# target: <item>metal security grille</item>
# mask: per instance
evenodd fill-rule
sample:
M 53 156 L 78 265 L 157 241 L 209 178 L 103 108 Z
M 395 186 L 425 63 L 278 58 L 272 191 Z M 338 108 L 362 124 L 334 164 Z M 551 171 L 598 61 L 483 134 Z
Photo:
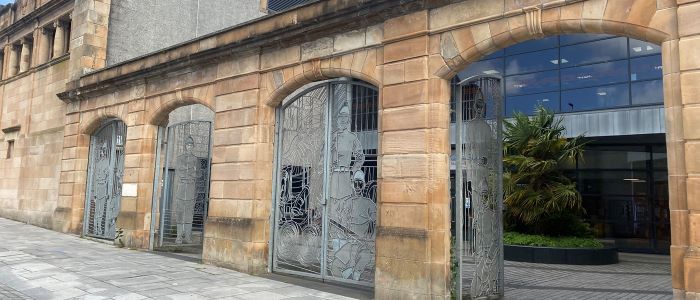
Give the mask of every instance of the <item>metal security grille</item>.
M 157 248 L 177 248 L 182 251 L 200 253 L 203 240 L 204 225 L 208 210 L 211 136 L 211 121 L 188 121 L 171 125 L 167 129 L 166 152 L 163 173 L 163 186 L 159 208 L 160 216 L 159 238 Z
M 476 77 L 467 79 L 457 84 L 455 109 L 456 129 L 456 161 L 455 186 L 456 208 L 456 250 L 458 254 L 461 280 L 457 280 L 457 299 L 485 299 L 504 295 L 503 276 L 502 211 L 503 207 L 502 190 L 502 103 L 503 103 L 501 79 L 490 77 Z
M 88 174 L 88 184 L 85 213 L 84 231 L 85 235 L 101 238 L 114 239 L 116 235 L 116 219 L 119 212 L 120 205 L 122 181 L 124 169 L 124 146 L 126 134 L 126 125 L 118 120 L 111 120 L 104 124 L 91 138 Z
M 372 285 L 374 280 L 377 179 L 377 92 L 375 88 L 359 82 L 341 81 L 329 81 L 313 86 L 296 97 L 284 102 L 278 113 L 278 133 L 277 164 L 275 196 L 276 204 L 272 243 L 273 247 L 272 264 L 275 271 L 368 285 Z
M 268 10 L 272 12 L 279 12 L 307 2 L 313 1 L 311 0 L 268 0 Z

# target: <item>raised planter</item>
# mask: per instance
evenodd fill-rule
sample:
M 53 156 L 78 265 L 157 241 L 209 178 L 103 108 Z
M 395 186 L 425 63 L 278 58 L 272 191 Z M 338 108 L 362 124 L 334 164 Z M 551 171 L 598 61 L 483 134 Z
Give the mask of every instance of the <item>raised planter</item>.
M 538 263 L 553 264 L 588 265 L 598 265 L 615 264 L 619 262 L 617 248 L 560 248 L 542 247 L 511 245 L 504 245 L 504 259 L 510 261 Z

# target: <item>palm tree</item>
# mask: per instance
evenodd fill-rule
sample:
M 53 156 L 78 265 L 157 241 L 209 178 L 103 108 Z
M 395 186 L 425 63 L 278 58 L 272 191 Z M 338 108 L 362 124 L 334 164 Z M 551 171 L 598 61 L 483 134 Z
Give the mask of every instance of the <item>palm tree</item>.
M 505 121 L 504 144 L 504 186 L 506 210 L 505 216 L 507 225 L 519 232 L 555 235 L 578 235 L 575 230 L 561 225 L 582 224 L 579 217 L 584 211 L 581 197 L 574 182 L 565 176 L 559 166 L 566 162 L 571 162 L 582 156 L 584 144 L 582 135 L 569 139 L 563 136 L 565 129 L 562 123 L 562 118 L 555 118 L 554 113 L 541 106 L 536 109 L 536 114 L 531 118 L 522 113 L 516 113 L 511 121 Z

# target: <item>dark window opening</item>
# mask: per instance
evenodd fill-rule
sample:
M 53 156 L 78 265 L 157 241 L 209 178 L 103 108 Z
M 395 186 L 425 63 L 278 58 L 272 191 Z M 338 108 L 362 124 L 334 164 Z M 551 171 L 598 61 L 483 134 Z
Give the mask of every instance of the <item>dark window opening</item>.
M 7 159 L 12 158 L 13 154 L 14 144 L 14 140 L 9 140 L 7 146 L 7 150 L 6 157 Z

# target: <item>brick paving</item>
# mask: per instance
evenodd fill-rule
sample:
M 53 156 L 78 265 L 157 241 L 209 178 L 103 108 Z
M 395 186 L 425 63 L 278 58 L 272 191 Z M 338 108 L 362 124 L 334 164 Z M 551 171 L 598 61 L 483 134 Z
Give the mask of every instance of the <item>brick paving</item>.
M 253 299 L 257 300 L 276 299 L 353 299 L 338 294 L 362 298 L 366 293 L 347 288 L 331 286 L 300 280 L 289 280 L 275 276 L 257 277 L 226 269 L 173 258 L 148 252 L 129 250 L 0 218 L 0 299 L 18 300 L 31 299 Z M 506 299 L 672 299 L 669 256 L 621 254 L 621 262 L 615 265 L 603 266 L 581 266 L 537 264 L 506 262 Z

